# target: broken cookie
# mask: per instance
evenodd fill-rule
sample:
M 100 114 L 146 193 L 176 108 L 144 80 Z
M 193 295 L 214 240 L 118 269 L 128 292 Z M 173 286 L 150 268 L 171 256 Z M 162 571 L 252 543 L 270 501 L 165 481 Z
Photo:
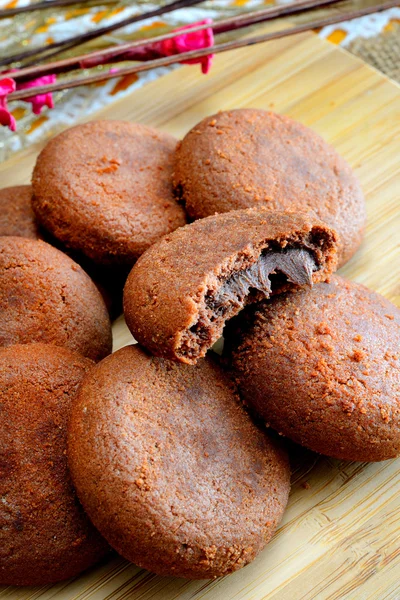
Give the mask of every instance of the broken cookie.
M 275 294 L 326 280 L 336 267 L 337 234 L 318 219 L 302 213 L 274 212 L 262 208 L 240 210 L 205 218 L 179 229 L 165 237 L 146 251 L 131 271 L 124 290 L 124 311 L 127 324 L 135 338 L 155 355 L 193 364 L 202 357 L 221 335 L 226 321 L 236 315 L 244 306 Z

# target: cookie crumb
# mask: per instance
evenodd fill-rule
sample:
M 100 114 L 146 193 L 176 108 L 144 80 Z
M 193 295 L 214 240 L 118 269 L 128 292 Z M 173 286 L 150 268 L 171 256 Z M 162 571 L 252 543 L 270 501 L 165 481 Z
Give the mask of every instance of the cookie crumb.
M 362 350 L 357 349 L 356 348 L 351 356 L 351 358 L 356 362 L 362 362 L 366 355 Z
M 327 335 L 331 333 L 331 332 L 327 323 L 326 322 L 322 322 L 318 324 L 315 329 L 316 333 L 323 335 Z

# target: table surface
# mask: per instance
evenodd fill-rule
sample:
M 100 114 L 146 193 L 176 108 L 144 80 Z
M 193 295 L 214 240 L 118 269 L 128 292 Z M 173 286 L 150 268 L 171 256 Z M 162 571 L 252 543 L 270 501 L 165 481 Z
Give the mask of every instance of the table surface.
M 191 67 L 184 67 L 144 87 L 93 117 L 116 118 L 151 124 L 180 137 L 201 118 L 218 110 L 244 106 L 272 109 L 289 115 L 311 127 L 333 144 L 355 169 L 367 197 L 368 223 L 366 238 L 357 254 L 341 271 L 343 275 L 370 286 L 400 306 L 399 259 L 400 216 L 398 194 L 400 179 L 400 91 L 396 85 L 354 57 L 310 33 L 219 56 L 211 75 L 201 78 Z M 252 564 L 231 576 L 211 582 L 158 577 L 115 557 L 74 580 L 42 588 L 0 588 L 0 599 L 59 599 L 208 600 L 400 600 L 400 459 L 373 464 L 350 463 L 319 456 L 296 446 L 291 451 L 293 471 L 291 497 L 283 521 L 272 541 Z M 35 145 L 0 166 L 1 186 L 28 182 L 39 146 Z M 121 318 L 114 326 L 115 348 L 129 343 L 132 339 Z

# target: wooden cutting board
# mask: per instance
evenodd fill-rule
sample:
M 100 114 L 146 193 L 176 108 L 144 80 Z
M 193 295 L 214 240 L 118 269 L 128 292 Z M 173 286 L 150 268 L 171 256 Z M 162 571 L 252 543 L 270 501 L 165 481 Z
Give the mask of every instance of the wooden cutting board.
M 343 275 L 370 286 L 400 306 L 400 198 L 400 94 L 398 86 L 352 56 L 310 33 L 218 56 L 210 76 L 200 76 L 197 67 L 183 67 L 149 85 L 92 117 L 127 119 L 156 126 L 180 137 L 201 118 L 218 110 L 244 106 L 272 109 L 289 115 L 313 128 L 334 145 L 356 170 L 367 197 L 369 222 L 365 241 L 355 257 L 342 270 Z M 400 600 L 400 459 L 376 464 L 349 463 L 326 458 L 299 448 L 292 453 L 293 485 L 289 505 L 280 528 L 264 552 L 248 567 L 224 579 L 193 582 L 156 576 L 115 557 L 72 581 L 41 588 L 0 588 L 0 599 L 22 599 L 101 600 L 105 599 L 160 600 L 340 600 Z M 33 147 L 0 166 L 0 187 L 28 182 L 39 147 Z M 114 325 L 116 349 L 132 339 L 121 320 Z

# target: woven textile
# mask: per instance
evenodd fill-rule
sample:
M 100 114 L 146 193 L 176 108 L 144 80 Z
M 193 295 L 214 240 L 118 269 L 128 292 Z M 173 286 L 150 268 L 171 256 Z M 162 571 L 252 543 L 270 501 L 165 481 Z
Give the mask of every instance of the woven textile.
M 387 75 L 387 76 L 400 83 L 400 24 L 395 24 L 392 29 L 374 37 L 365 39 L 361 38 L 357 39 L 348 46 L 348 50 Z

